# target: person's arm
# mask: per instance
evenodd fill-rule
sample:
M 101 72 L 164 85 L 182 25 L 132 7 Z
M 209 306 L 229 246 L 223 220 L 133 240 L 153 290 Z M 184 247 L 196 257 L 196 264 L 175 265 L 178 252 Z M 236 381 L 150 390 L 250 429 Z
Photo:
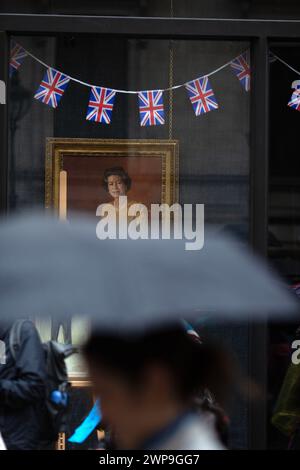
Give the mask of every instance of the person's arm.
M 21 343 L 20 348 L 17 352 L 15 367 L 16 369 L 16 378 L 12 379 L 0 379 L 0 400 L 4 405 L 14 407 L 21 407 L 25 405 L 42 399 L 45 394 L 45 386 L 46 372 L 45 355 L 42 344 L 36 329 L 31 322 L 25 322 L 22 327 L 21 336 Z

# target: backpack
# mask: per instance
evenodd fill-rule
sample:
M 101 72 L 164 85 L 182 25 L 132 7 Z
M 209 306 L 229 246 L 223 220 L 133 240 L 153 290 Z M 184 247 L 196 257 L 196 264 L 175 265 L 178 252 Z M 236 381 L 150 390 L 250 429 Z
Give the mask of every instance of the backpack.
M 62 344 L 51 340 L 42 344 L 45 354 L 46 376 L 46 405 L 45 410 L 47 422 L 49 426 L 47 429 L 47 438 L 51 440 L 56 440 L 59 432 L 66 432 L 66 427 L 68 404 L 68 393 L 70 388 L 70 384 L 68 380 L 68 374 L 65 359 L 79 351 L 72 344 Z M 17 320 L 11 328 L 9 338 L 9 346 L 12 357 L 16 360 L 18 352 L 21 346 L 21 335 L 23 324 L 29 320 Z

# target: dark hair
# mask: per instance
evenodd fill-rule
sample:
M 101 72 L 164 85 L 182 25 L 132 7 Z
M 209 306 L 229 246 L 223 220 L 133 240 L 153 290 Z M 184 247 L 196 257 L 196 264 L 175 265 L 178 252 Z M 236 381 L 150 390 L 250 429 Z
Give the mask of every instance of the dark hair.
M 108 191 L 108 177 L 114 175 L 120 176 L 127 189 L 127 192 L 131 187 L 131 179 L 126 171 L 121 167 L 112 167 L 110 168 L 105 170 L 104 174 L 103 183 L 104 188 Z
M 219 402 L 223 401 L 224 393 L 230 382 L 232 369 L 227 362 L 222 351 L 211 345 L 196 342 L 187 334 L 183 328 L 175 326 L 152 331 L 137 335 L 126 335 L 93 333 L 84 347 L 84 353 L 88 361 L 95 366 L 99 365 L 121 376 L 129 383 L 136 387 L 143 379 L 143 374 L 147 366 L 153 364 L 161 364 L 167 368 L 174 383 L 174 390 L 180 400 L 184 401 L 191 400 L 203 389 L 208 388 Z

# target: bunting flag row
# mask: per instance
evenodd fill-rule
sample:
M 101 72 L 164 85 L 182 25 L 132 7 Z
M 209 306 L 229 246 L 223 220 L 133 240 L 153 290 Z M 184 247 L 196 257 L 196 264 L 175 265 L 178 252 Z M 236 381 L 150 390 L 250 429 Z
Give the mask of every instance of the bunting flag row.
M 81 81 L 67 75 L 49 66 L 18 44 L 13 44 L 10 57 L 10 77 L 20 67 L 27 56 L 31 57 L 47 68 L 40 85 L 33 98 L 56 109 L 71 80 L 77 82 L 90 88 L 90 94 L 86 116 L 86 120 L 104 124 L 111 124 L 112 116 L 116 95 L 120 93 L 136 94 L 138 98 L 140 121 L 140 126 L 153 126 L 165 124 L 165 115 L 163 99 L 164 92 L 183 87 L 185 87 L 196 117 L 219 108 L 209 77 L 228 66 L 232 69 L 245 91 L 250 91 L 250 81 L 251 77 L 250 60 L 250 50 L 244 52 L 240 55 L 207 75 L 195 79 L 180 85 L 165 89 L 138 91 L 120 90 L 92 85 Z

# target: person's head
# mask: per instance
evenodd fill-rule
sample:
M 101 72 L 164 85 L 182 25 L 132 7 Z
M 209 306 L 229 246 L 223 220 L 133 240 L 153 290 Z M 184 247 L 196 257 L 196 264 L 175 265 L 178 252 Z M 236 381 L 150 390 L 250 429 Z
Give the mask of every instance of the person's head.
M 131 179 L 122 167 L 113 167 L 106 170 L 105 169 L 103 183 L 104 187 L 112 197 L 114 199 L 116 199 L 120 196 L 125 196 L 129 190 L 131 186 Z
M 88 363 L 95 392 L 100 399 L 104 422 L 110 426 L 118 438 L 118 445 L 122 447 L 131 447 L 145 438 L 150 431 L 154 432 L 166 422 L 193 405 L 194 398 L 201 389 L 208 388 L 216 395 L 221 393 L 222 381 L 226 382 L 224 369 L 221 357 L 216 349 L 206 344 L 199 344 L 189 337 L 183 328 L 176 326 L 137 335 L 124 336 L 99 334 L 93 333 L 84 348 L 84 353 Z

